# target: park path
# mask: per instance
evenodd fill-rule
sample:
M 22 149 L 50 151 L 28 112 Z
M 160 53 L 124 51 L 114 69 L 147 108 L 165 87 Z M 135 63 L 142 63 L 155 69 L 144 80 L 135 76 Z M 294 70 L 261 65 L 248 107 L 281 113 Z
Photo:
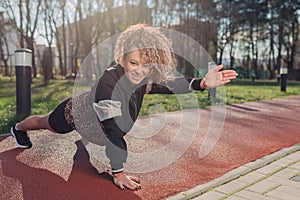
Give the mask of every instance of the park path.
M 211 108 L 192 110 L 187 110 L 180 112 L 169 113 L 164 116 L 167 121 L 157 134 L 151 137 L 148 143 L 144 143 L 143 139 L 137 140 L 130 134 L 127 139 L 130 151 L 135 152 L 158 149 L 168 144 L 171 140 L 173 130 L 181 130 L 176 121 L 180 119 L 182 113 L 190 119 L 185 125 L 188 129 L 195 116 L 201 116 L 200 127 L 188 148 L 183 154 L 168 166 L 151 172 L 143 173 L 135 173 L 142 181 L 143 188 L 138 191 L 120 190 L 113 185 L 105 165 L 97 159 L 97 149 L 92 145 L 87 145 L 76 132 L 64 135 L 54 134 L 44 130 L 29 132 L 34 147 L 27 149 L 17 149 L 11 136 L 0 137 L 0 199 L 28 199 L 32 200 L 39 199 L 133 199 L 164 199 L 220 177 L 230 171 L 255 160 L 284 148 L 289 147 L 300 142 L 300 97 L 292 97 L 230 105 L 225 106 L 226 110 L 226 116 L 221 134 L 211 152 L 203 158 L 199 158 L 199 148 L 205 137 L 211 121 Z M 151 165 L 156 166 L 162 163 L 159 156 Z M 181 147 L 180 143 L 175 143 L 179 145 L 173 149 L 175 153 Z M 141 122 L 147 123 L 148 117 L 140 118 Z M 185 145 L 186 140 L 181 143 Z M 138 161 L 143 165 L 142 161 Z

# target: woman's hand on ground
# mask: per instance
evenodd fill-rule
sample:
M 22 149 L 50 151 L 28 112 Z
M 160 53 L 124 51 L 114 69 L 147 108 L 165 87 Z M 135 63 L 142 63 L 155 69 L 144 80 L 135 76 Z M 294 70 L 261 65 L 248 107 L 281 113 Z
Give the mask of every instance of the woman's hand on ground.
M 204 79 L 202 85 L 204 85 L 208 88 L 215 88 L 228 83 L 232 80 L 236 78 L 239 75 L 233 70 L 224 70 L 220 71 L 223 67 L 223 65 L 219 65 L 219 66 L 210 70 L 209 70 Z
M 131 176 L 126 176 L 122 171 L 121 173 L 115 174 L 113 176 L 113 180 L 115 185 L 116 185 L 123 190 L 126 188 L 128 189 L 135 190 L 141 189 L 141 187 L 140 180 L 138 178 Z

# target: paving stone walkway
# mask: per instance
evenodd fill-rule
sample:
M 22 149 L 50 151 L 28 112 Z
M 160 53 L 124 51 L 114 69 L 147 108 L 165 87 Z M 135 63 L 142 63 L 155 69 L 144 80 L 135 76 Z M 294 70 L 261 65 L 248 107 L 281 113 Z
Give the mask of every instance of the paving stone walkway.
M 169 200 L 189 199 L 198 200 L 216 200 L 220 199 L 235 200 L 293 200 L 300 199 L 300 144 L 298 144 L 274 153 L 240 167 L 226 174 L 219 178 L 207 183 L 198 186 L 190 190 L 169 198 Z

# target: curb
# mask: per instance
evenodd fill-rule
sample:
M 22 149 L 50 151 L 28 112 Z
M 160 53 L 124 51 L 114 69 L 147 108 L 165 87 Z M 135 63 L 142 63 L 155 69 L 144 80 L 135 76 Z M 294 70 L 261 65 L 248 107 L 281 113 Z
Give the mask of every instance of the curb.
M 268 155 L 265 156 L 256 160 L 250 162 L 237 168 L 232 170 L 224 175 L 218 178 L 212 180 L 208 182 L 197 186 L 187 191 L 182 192 L 174 196 L 167 198 L 167 200 L 187 200 L 193 198 L 202 194 L 206 192 L 211 189 L 233 180 L 248 173 L 260 168 L 275 161 L 276 160 L 284 157 L 289 154 L 297 151 L 300 150 L 300 143 L 299 143 L 289 147 L 285 148 Z

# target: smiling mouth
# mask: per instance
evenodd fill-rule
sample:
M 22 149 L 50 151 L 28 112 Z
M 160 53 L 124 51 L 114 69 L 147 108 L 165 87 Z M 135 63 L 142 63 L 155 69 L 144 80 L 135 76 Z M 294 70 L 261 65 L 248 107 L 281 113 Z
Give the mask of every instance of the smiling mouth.
M 142 80 L 142 77 L 138 76 L 136 76 L 132 75 L 132 79 L 136 81 L 138 81 Z
M 132 80 L 133 79 L 137 81 L 139 81 L 144 77 L 133 73 L 131 73 Z

